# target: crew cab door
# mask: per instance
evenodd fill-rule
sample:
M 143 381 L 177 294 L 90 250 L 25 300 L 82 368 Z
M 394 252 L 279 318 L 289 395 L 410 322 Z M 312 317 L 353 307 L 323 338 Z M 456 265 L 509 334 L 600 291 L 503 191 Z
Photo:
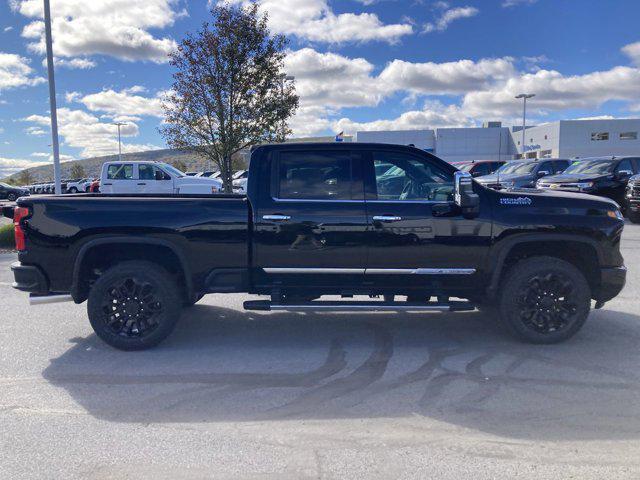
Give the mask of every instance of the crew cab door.
M 491 221 L 489 208 L 482 209 L 479 218 L 465 219 L 454 201 L 454 168 L 419 151 L 413 152 L 381 149 L 371 151 L 364 163 L 367 218 L 370 227 L 366 280 L 382 287 L 402 287 L 427 289 L 437 294 L 438 288 L 460 287 L 465 288 L 474 287 L 490 244 L 491 234 Z M 376 173 L 376 166 L 382 163 L 391 163 L 395 167 L 381 175 Z
M 312 285 L 332 287 L 357 284 L 363 280 L 366 257 L 366 234 L 367 226 L 361 170 L 361 157 L 348 149 L 338 148 L 333 151 L 302 146 L 298 149 L 289 147 L 280 151 L 272 151 L 269 158 L 259 164 L 259 171 L 250 173 L 266 180 L 259 183 L 257 201 L 253 201 L 254 215 L 254 262 L 259 284 L 304 287 Z
M 130 163 L 114 163 L 107 165 L 105 173 L 103 170 L 103 175 L 101 181 L 101 192 L 109 194 L 131 194 L 137 192 L 137 188 L 134 169 L 134 164 Z
M 151 164 L 139 164 L 138 169 L 139 174 L 137 184 L 139 193 L 160 194 L 170 194 L 174 193 L 174 181 L 170 175 L 155 165 Z

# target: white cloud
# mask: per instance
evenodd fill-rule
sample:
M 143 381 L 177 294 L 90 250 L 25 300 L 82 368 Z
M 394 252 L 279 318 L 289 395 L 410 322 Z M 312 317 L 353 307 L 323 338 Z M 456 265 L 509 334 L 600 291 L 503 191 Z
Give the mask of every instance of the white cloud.
M 566 76 L 557 71 L 547 70 L 524 74 L 514 77 L 486 91 L 471 92 L 465 96 L 463 106 L 470 115 L 495 116 L 515 115 L 521 106 L 513 97 L 524 92 L 537 94 L 529 104 L 532 112 L 543 114 L 549 110 L 557 111 L 580 108 L 585 109 L 597 107 L 610 100 L 633 101 L 640 97 L 640 69 L 622 66 L 618 66 L 606 71 L 594 72 L 583 75 Z
M 436 31 L 442 32 L 448 28 L 451 23 L 459 19 L 472 17 L 478 15 L 479 11 L 476 7 L 466 6 L 464 7 L 458 7 L 446 10 L 442 12 L 435 22 L 425 23 L 423 30 L 424 33 L 430 33 Z M 447 8 L 444 6 L 449 4 L 443 3 L 439 6 Z
M 85 58 L 75 58 L 67 60 L 68 59 L 55 58 L 54 62 L 56 67 L 59 67 L 73 69 L 80 69 L 82 70 L 94 68 L 97 64 L 93 61 L 89 59 Z
M 33 86 L 46 81 L 41 77 L 34 76 L 34 70 L 29 65 L 29 59 L 16 54 L 13 54 L 0 52 L 0 90 L 24 86 Z
M 13 30 L 13 27 L 11 26 L 7 26 L 9 27 L 5 27 L 3 30 L 4 33 L 7 33 Z
M 116 127 L 109 122 L 102 122 L 96 117 L 84 111 L 61 108 L 58 111 L 59 133 L 64 139 L 65 146 L 81 149 L 80 157 L 88 157 L 113 154 L 118 151 Z M 124 152 L 130 152 L 157 149 L 157 146 L 148 144 L 134 144 L 123 141 L 122 148 Z M 137 124 L 129 123 L 121 128 L 122 138 L 138 137 L 139 131 Z M 23 119 L 40 127 L 48 126 L 50 121 L 49 117 L 44 115 L 33 115 Z
M 290 120 L 289 125 L 294 133 L 294 136 L 301 137 L 315 136 L 323 133 L 330 129 L 332 124 L 328 117 L 329 113 L 327 109 L 320 106 L 301 106 Z
M 169 37 L 157 38 L 146 30 L 153 29 L 162 29 L 170 26 L 185 12 L 176 10 L 178 0 L 148 0 L 142 1 L 120 0 L 101 0 L 97 1 L 75 0 L 58 0 L 52 5 L 54 50 L 58 56 L 66 58 L 99 54 L 112 56 L 127 61 L 146 60 L 158 63 L 166 62 L 168 53 L 176 47 L 175 41 Z M 42 54 L 45 52 L 44 42 L 43 6 L 41 0 L 10 0 L 12 9 L 33 20 L 22 30 L 22 36 L 32 41 L 28 46 L 31 51 Z
M 504 0 L 502 4 L 503 7 L 506 8 L 523 5 L 531 5 L 535 3 L 539 0 Z
M 384 69 L 379 78 L 386 86 L 386 91 L 399 90 L 406 90 L 411 92 L 430 95 L 459 94 L 479 90 L 487 89 L 497 81 L 508 79 L 516 74 L 512 58 L 507 57 L 499 59 L 482 59 L 476 62 L 471 60 L 460 60 L 455 62 L 435 63 L 413 63 L 401 60 L 394 60 Z
M 332 53 L 320 53 L 308 47 L 288 54 L 285 61 L 285 70 L 296 77 L 295 83 L 297 92 L 301 98 L 301 105 L 308 106 L 340 107 L 377 105 L 383 96 L 383 88 L 379 81 L 371 75 L 375 66 L 362 58 L 350 58 Z
M 294 35 L 300 38 L 316 42 L 338 43 L 351 42 L 383 41 L 391 43 L 398 41 L 401 37 L 413 33 L 413 27 L 409 24 L 383 24 L 377 15 L 370 13 L 347 13 L 335 14 L 326 0 L 261 0 L 260 5 L 260 12 L 268 12 L 269 18 L 269 26 L 273 32 Z M 224 0 L 219 3 L 227 3 L 249 5 L 249 0 Z
M 162 102 L 161 96 L 163 92 L 154 97 L 147 97 L 135 94 L 145 91 L 144 87 L 139 86 L 135 86 L 131 88 L 118 91 L 110 89 L 96 93 L 83 96 L 77 92 L 66 93 L 66 97 L 67 101 L 75 101 L 84 104 L 90 111 L 99 112 L 104 112 L 113 116 L 128 117 L 148 116 L 163 117 Z
M 640 41 L 635 43 L 629 44 L 623 47 L 622 50 L 632 61 L 636 65 L 640 68 Z
M 345 131 L 345 133 L 352 134 L 358 131 L 375 130 L 396 130 L 423 129 L 443 127 L 456 127 L 471 126 L 475 124 L 475 120 L 469 117 L 456 105 L 450 105 L 446 106 L 439 102 L 435 101 L 427 101 L 422 110 L 406 111 L 396 118 L 390 119 L 383 119 L 367 122 L 356 122 L 347 118 L 342 118 L 332 124 L 335 131 Z
M 14 174 L 24 169 L 39 166 L 47 163 L 45 162 L 23 159 L 18 159 L 12 158 L 0 157 L 0 178 L 4 178 Z

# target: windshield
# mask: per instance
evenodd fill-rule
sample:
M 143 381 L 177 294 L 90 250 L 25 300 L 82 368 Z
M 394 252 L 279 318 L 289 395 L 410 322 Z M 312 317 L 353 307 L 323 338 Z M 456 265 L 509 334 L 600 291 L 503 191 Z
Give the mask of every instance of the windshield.
M 159 165 L 167 172 L 171 173 L 176 176 L 180 178 L 185 176 L 185 173 L 170 165 L 165 163 L 163 163 Z
M 232 179 L 237 179 L 243 176 L 246 171 L 245 170 L 241 170 L 237 172 L 232 176 Z
M 1 182 L 0 181 L 0 186 L 1 186 L 5 188 L 14 188 L 9 185 L 5 183 Z
M 535 168 L 537 164 L 536 162 L 510 162 L 512 163 L 507 163 L 501 167 L 496 171 L 496 174 L 522 174 L 531 173 Z
M 608 160 L 597 160 L 593 161 L 580 161 L 572 163 L 564 172 L 566 174 L 580 174 L 584 173 L 591 174 L 608 174 L 613 172 L 615 162 Z

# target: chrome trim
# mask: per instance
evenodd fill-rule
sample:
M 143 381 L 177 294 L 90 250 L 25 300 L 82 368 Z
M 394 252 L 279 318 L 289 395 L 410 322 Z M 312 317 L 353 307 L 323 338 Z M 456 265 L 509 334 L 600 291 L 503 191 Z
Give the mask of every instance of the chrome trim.
M 72 302 L 73 300 L 72 296 L 67 294 L 62 294 L 58 295 L 34 296 L 29 296 L 29 305 L 38 305 L 56 303 L 68 302 Z
M 322 202 L 343 203 L 365 203 L 364 199 L 359 200 L 351 199 L 287 199 L 275 197 L 271 197 L 272 200 L 276 202 L 282 202 L 286 203 L 297 202 L 304 202 L 313 203 Z
M 365 268 L 293 268 L 267 267 L 262 269 L 267 273 L 280 274 L 365 274 Z
M 466 268 L 426 268 L 404 269 L 395 269 L 373 268 L 367 268 L 364 274 L 373 274 L 377 275 L 384 274 L 406 274 L 429 275 L 470 275 L 476 273 L 476 269 Z
M 368 305 L 348 305 L 348 301 L 343 305 L 314 305 L 310 304 L 296 305 L 270 305 L 270 311 L 331 311 L 335 312 L 346 311 L 431 311 L 450 311 L 451 307 L 447 305 L 426 305 L 402 306 L 382 305 L 378 306 L 370 304 Z
M 314 268 L 266 267 L 262 269 L 266 272 L 264 273 L 277 274 L 356 274 L 379 275 L 383 274 L 420 275 L 471 275 L 476 273 L 476 269 L 468 268 L 415 268 L 411 269 L 363 268 Z
M 286 221 L 291 219 L 291 216 L 285 215 L 278 215 L 275 214 L 271 215 L 263 215 L 262 218 L 263 220 L 280 221 Z
M 374 216 L 371 218 L 375 221 L 390 222 L 401 221 L 402 217 L 398 216 L 382 215 L 377 215 L 379 216 Z

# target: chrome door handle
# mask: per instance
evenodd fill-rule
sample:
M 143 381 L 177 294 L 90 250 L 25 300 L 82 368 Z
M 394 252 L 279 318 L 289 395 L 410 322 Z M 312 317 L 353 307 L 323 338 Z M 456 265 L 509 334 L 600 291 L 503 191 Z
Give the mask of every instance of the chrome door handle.
M 279 215 L 275 214 L 273 215 L 263 215 L 263 220 L 280 221 L 287 221 L 291 219 L 291 217 L 287 215 Z
M 373 220 L 375 221 L 386 222 L 392 222 L 401 221 L 403 217 L 397 216 L 386 215 L 383 215 L 379 216 L 373 216 Z

